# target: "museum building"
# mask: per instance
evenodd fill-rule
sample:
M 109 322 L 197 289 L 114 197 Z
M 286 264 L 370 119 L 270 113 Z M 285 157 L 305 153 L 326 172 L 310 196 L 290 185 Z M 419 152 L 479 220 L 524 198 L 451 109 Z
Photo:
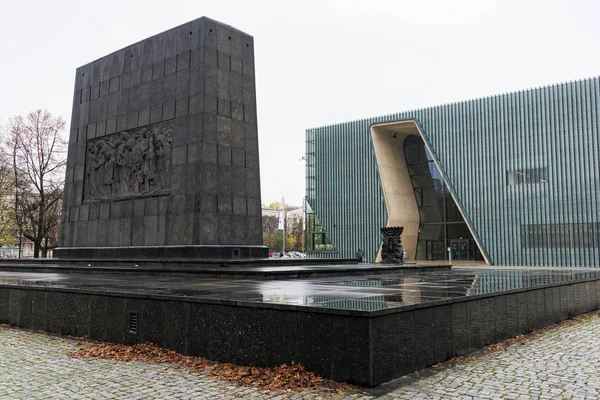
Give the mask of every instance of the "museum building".
M 402 241 L 410 260 L 474 260 L 491 265 L 520 266 L 600 266 L 600 77 L 577 81 L 315 128 L 306 130 L 307 253 L 312 257 L 354 257 L 358 248 L 363 248 L 366 262 L 378 261 L 380 248 L 380 227 L 404 226 Z

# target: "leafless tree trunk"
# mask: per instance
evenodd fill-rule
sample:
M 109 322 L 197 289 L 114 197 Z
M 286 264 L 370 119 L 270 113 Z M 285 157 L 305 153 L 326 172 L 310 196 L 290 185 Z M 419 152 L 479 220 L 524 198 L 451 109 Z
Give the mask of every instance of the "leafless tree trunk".
M 7 148 L 12 152 L 13 167 L 16 179 L 17 209 L 17 222 L 25 237 L 34 242 L 34 257 L 38 258 L 45 240 L 55 227 L 56 213 L 60 213 L 60 204 L 63 194 L 66 159 L 66 143 L 61 134 L 66 125 L 61 117 L 54 118 L 46 109 L 29 112 L 26 116 L 16 116 L 9 121 L 9 135 Z M 49 244 L 53 239 L 49 237 Z

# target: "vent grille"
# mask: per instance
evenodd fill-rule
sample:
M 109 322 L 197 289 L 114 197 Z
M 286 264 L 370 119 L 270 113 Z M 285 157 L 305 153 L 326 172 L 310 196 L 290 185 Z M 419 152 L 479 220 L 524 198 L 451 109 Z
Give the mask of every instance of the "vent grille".
M 136 312 L 130 312 L 129 315 L 129 323 L 128 325 L 130 334 L 137 335 L 138 331 L 138 313 Z

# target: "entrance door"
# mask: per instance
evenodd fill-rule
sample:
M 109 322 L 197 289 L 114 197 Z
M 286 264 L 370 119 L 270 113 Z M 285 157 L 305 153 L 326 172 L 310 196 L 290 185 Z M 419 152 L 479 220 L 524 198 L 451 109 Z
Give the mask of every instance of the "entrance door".
M 455 239 L 450 241 L 451 252 L 453 260 L 471 260 L 472 258 L 470 252 L 470 240 L 466 239 Z

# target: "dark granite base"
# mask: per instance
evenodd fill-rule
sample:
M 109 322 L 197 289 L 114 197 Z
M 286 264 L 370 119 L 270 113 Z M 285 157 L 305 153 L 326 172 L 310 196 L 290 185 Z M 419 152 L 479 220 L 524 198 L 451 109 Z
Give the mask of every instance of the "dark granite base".
M 189 276 L 209 278 L 251 279 L 258 280 L 295 279 L 348 276 L 348 277 L 397 272 L 451 271 L 451 265 L 447 264 L 402 265 L 390 264 L 359 264 L 356 259 L 305 259 L 277 258 L 275 259 L 239 259 L 235 260 L 153 259 L 140 260 L 118 259 L 97 259 L 93 260 L 63 259 L 0 259 L 0 271 L 40 273 L 86 274 L 117 275 L 163 276 Z
M 279 304 L 262 303 L 266 298 L 253 299 L 254 294 L 248 290 L 228 296 L 229 300 L 212 297 L 199 298 L 191 291 L 177 295 L 149 293 L 141 289 L 124 292 L 124 288 L 116 287 L 110 291 L 88 288 L 46 287 L 39 276 L 29 277 L 30 283 L 17 280 L 10 284 L 0 283 L 0 323 L 118 343 L 132 344 L 149 341 L 185 354 L 202 356 L 210 359 L 247 365 L 268 366 L 297 361 L 324 377 L 372 387 L 456 356 L 470 353 L 492 343 L 597 309 L 600 302 L 600 276 L 587 276 L 578 279 L 481 294 L 472 294 L 472 285 L 465 285 L 471 293 L 458 297 L 421 302 L 373 311 Z M 451 283 L 459 287 L 465 282 L 461 276 L 440 281 L 439 291 Z M 137 331 L 133 332 L 129 323 L 132 313 L 138 317 Z M 358 287 L 337 280 L 341 291 Z M 316 294 L 311 299 L 327 304 L 326 295 Z M 390 286 L 367 286 L 374 292 Z M 422 282 L 424 297 L 428 282 Z M 406 283 L 408 290 L 414 290 L 414 284 Z M 263 286 L 266 297 L 272 290 Z M 347 308 L 354 306 L 349 296 Z
M 227 246 L 223 245 L 207 246 L 135 246 L 113 247 L 68 247 L 56 248 L 54 251 L 54 257 L 60 259 L 170 259 L 237 259 L 268 258 L 268 248 L 264 246 L 232 245 Z

